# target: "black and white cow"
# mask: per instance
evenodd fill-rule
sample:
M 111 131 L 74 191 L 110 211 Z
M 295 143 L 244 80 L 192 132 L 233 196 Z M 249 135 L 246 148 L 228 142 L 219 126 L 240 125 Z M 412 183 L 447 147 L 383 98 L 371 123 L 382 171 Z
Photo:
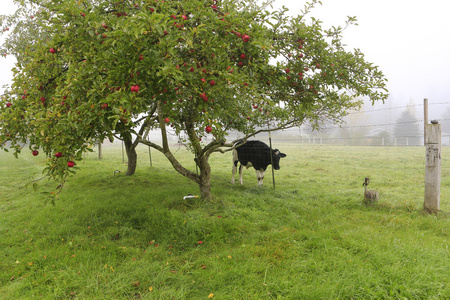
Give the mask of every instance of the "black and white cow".
M 282 153 L 277 149 L 273 150 L 266 144 L 260 141 L 253 140 L 245 142 L 241 141 L 238 142 L 232 147 L 236 147 L 233 151 L 233 163 L 231 184 L 234 184 L 235 178 L 234 178 L 237 168 L 238 162 L 240 163 L 239 172 L 240 183 L 243 184 L 242 174 L 244 165 L 247 168 L 253 167 L 256 171 L 256 175 L 258 182 L 258 186 L 263 184 L 264 173 L 268 165 L 273 164 L 273 168 L 277 170 L 281 169 L 279 164 L 280 158 L 286 157 L 286 154 Z M 272 152 L 272 160 L 270 155 Z

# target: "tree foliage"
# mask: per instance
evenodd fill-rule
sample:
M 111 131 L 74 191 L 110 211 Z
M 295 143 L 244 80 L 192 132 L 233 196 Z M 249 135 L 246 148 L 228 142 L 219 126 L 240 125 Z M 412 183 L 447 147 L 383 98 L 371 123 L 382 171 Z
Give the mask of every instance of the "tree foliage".
M 172 0 L 88 0 L 20 0 L 20 10 L 13 16 L 2 18 L 2 26 L 16 26 L 0 53 L 11 53 L 19 59 L 14 72 L 14 84 L 0 102 L 1 113 L 0 145 L 13 149 L 17 155 L 27 142 L 30 150 L 40 149 L 50 158 L 45 174 L 63 182 L 73 169 L 67 163 L 79 160 L 89 141 L 119 138 L 128 143 L 128 149 L 132 150 L 141 142 L 164 153 L 177 171 L 198 183 L 203 197 L 210 198 L 210 167 L 207 161 L 211 153 L 232 144 L 225 141 L 229 131 L 238 131 L 247 139 L 269 125 L 271 130 L 299 126 L 307 121 L 318 127 L 324 118 L 338 123 L 350 109 L 358 109 L 362 102 L 360 96 L 368 96 L 373 101 L 386 100 L 385 79 L 377 67 L 366 61 L 361 51 L 347 52 L 341 42 L 343 28 L 323 29 L 319 20 L 307 19 L 307 13 L 318 1 L 307 4 L 301 16 L 289 17 L 286 9 L 270 12 L 250 1 Z M 199 175 L 187 170 L 176 161 L 167 142 L 167 126 L 179 133 L 185 133 L 200 170 Z M 159 144 L 145 138 L 145 131 L 159 128 L 163 142 Z M 17 39 L 17 30 L 25 30 L 30 40 Z M 205 145 L 201 139 L 212 134 L 213 140 Z M 349 18 L 348 25 L 354 24 L 355 18 Z

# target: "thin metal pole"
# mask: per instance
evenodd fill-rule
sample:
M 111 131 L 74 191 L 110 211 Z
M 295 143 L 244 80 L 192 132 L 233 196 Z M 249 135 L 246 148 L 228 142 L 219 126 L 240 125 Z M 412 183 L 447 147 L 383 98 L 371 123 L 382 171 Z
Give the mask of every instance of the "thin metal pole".
M 426 143 L 426 130 L 428 122 L 428 98 L 424 98 L 424 146 Z
M 152 166 L 152 159 L 151 152 L 151 148 L 152 147 L 148 146 L 149 152 L 150 166 Z
M 124 143 L 122 140 L 122 154 L 123 164 L 124 162 Z
M 98 158 L 99 160 L 102 159 L 102 142 L 101 140 L 98 144 Z
M 275 180 L 273 162 L 272 144 L 271 136 L 271 132 L 269 130 L 269 138 L 270 150 L 270 154 L 272 169 L 271 167 L 272 171 L 273 187 L 275 190 Z

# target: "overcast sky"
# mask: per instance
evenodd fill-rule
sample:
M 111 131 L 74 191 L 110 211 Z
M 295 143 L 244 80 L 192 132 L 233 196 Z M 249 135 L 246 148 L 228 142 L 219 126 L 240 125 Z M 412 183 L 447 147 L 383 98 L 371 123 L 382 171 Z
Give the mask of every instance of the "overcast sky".
M 311 12 L 313 16 L 323 21 L 325 27 L 344 25 L 348 16 L 357 16 L 359 26 L 349 27 L 344 33 L 344 42 L 348 45 L 349 49 L 358 48 L 366 55 L 367 60 L 379 66 L 389 80 L 388 88 L 391 95 L 386 105 L 393 107 L 404 105 L 411 100 L 416 103 L 422 103 L 424 98 L 429 98 L 430 103 L 450 102 L 450 40 L 448 36 L 450 29 L 450 0 L 322 0 L 323 5 L 317 7 Z M 11 59 L 0 58 L 0 84 L 9 83 L 11 76 L 10 70 L 13 66 Z M 296 0 L 275 0 L 275 7 L 287 6 L 293 14 L 299 14 L 306 1 Z M 0 0 L 0 14 L 13 12 L 12 0 Z

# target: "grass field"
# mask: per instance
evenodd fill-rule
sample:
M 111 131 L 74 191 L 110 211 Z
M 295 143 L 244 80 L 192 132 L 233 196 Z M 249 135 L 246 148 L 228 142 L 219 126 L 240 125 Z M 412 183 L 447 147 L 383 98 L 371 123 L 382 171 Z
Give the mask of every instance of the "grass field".
M 112 174 L 116 170 L 125 170 L 120 146 L 104 147 L 103 160 L 98 160 L 95 153 L 87 155 L 79 165 L 81 169 L 66 185 L 55 206 L 45 202 L 48 196 L 44 193 L 56 187 L 55 182 L 43 181 L 38 192 L 23 187 L 30 177 L 41 172 L 45 159 L 42 155 L 34 157 L 26 153 L 17 160 L 7 153 L 0 153 L 0 299 L 450 299 L 450 149 L 443 148 L 442 163 L 441 213 L 436 216 L 423 213 L 424 175 L 424 147 L 352 147 L 284 144 L 276 146 L 289 156 L 281 161 L 281 170 L 276 171 L 276 190 L 272 188 L 271 172 L 267 172 L 264 187 L 257 188 L 254 170 L 244 170 L 244 185 L 231 185 L 231 154 L 218 154 L 211 157 L 213 201 L 208 203 L 198 199 L 183 200 L 183 196 L 198 193 L 198 187 L 175 172 L 161 155 L 153 151 L 151 168 L 147 147 L 138 148 L 139 159 L 137 173 L 131 177 Z M 378 204 L 371 206 L 362 205 L 364 177 L 371 177 L 370 189 L 378 190 L 380 196 Z M 181 147 L 175 155 L 195 170 L 192 159 Z

